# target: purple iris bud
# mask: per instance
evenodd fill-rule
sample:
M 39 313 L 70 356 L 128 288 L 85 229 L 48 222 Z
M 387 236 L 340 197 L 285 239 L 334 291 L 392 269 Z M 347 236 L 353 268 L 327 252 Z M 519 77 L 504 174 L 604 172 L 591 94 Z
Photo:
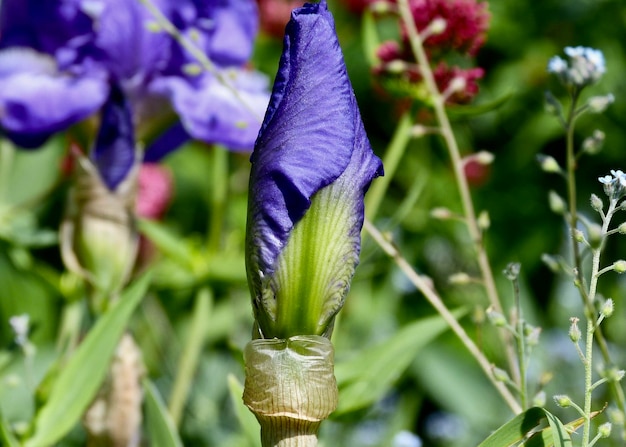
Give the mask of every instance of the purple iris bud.
M 324 2 L 318 4 L 307 4 L 293 11 L 286 32 L 283 51 L 269 106 L 252 155 L 246 250 L 247 268 L 259 336 L 285 338 L 298 333 L 305 334 L 330 335 L 333 317 L 341 308 L 357 263 L 360 250 L 360 234 L 364 217 L 363 197 L 372 180 L 383 173 L 381 161 L 374 154 L 367 138 L 337 38 L 332 15 Z M 289 315 L 289 309 L 300 315 Z
M 115 191 L 117 187 L 127 176 L 135 164 L 136 158 L 135 141 L 131 110 L 127 101 L 119 87 L 113 85 L 108 99 L 102 110 L 101 122 L 92 156 L 94 164 L 97 168 L 104 183 L 111 191 Z

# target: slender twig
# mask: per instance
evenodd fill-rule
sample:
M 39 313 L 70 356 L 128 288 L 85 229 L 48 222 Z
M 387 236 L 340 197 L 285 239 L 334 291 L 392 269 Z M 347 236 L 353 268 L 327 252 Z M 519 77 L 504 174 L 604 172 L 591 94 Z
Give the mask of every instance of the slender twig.
M 420 71 L 425 85 L 430 95 L 434 112 L 440 128 L 440 133 L 445 142 L 449 152 L 462 205 L 468 230 L 475 247 L 477 261 L 483 280 L 483 286 L 491 306 L 496 312 L 503 313 L 502 307 L 489 260 L 483 241 L 483 233 L 479 227 L 466 176 L 464 170 L 464 166 L 459 147 L 446 111 L 445 105 L 446 97 L 439 91 L 426 53 L 423 46 L 423 40 L 415 24 L 409 7 L 408 0 L 398 0 L 398 7 L 401 18 L 405 26 L 412 50 L 421 69 Z M 519 381 L 515 350 L 510 342 L 510 334 L 500 331 L 509 367 L 516 381 Z
M 515 398 L 503 383 L 495 380 L 492 371 L 492 365 L 458 322 L 428 281 L 417 273 L 407 261 L 400 253 L 393 243 L 387 240 L 380 232 L 367 218 L 364 223 L 364 228 L 372 237 L 385 253 L 389 255 L 412 283 L 426 298 L 429 302 L 437 311 L 461 341 L 466 348 L 476 360 L 488 378 L 512 411 L 517 414 L 521 413 L 522 409 Z
M 141 2 L 152 15 L 158 25 L 166 32 L 172 36 L 198 63 L 204 70 L 210 73 L 222 84 L 229 89 L 239 102 L 261 123 L 263 119 L 257 112 L 228 81 L 224 75 L 217 69 L 213 63 L 202 50 L 189 39 L 181 33 L 179 29 L 171 22 L 151 0 L 137 0 Z

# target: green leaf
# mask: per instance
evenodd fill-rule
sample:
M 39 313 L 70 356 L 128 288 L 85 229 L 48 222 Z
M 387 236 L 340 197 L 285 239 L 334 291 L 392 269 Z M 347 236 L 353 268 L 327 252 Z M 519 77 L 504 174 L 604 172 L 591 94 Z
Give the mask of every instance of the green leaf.
M 8 447 L 19 447 L 19 443 L 8 426 L 6 421 L 2 415 L 0 415 L 0 445 Z
M 544 409 L 537 407 L 533 407 L 523 413 L 519 414 L 502 426 L 481 443 L 478 447 L 508 447 L 516 444 L 524 439 L 530 431 L 536 428 L 545 416 Z
M 513 95 L 509 93 L 488 102 L 476 105 L 459 105 L 447 107 L 447 111 L 451 118 L 460 118 L 477 116 L 497 109 L 509 100 Z
M 150 275 L 144 275 L 128 288 L 117 303 L 113 306 L 97 321 L 59 375 L 51 390 L 49 399 L 36 416 L 35 425 L 35 432 L 32 438 L 27 441 L 26 447 L 43 447 L 52 445 L 64 436 L 77 422 L 93 399 L 106 375 L 111 358 L 134 310 L 141 301 L 149 284 Z
M 146 421 L 151 446 L 158 447 L 182 447 L 183 445 L 174 423 L 167 410 L 159 392 L 153 383 L 146 379 L 143 384 L 145 393 Z
M 433 340 L 449 327 L 439 315 L 419 320 L 404 327 L 391 338 L 380 344 L 364 350 L 351 359 L 337 364 L 335 370 L 339 391 L 339 404 L 337 409 L 333 414 L 338 415 L 357 410 L 368 406 L 380 399 L 407 368 L 422 348 Z M 454 312 L 457 318 L 465 313 L 464 308 Z
M 555 416 L 546 410 L 544 409 L 545 414 L 548 420 L 548 422 L 552 431 L 552 435 L 553 445 L 556 447 L 572 447 L 572 442 L 568 432 L 560 420 Z
M 361 28 L 362 42 L 366 59 L 370 67 L 376 66 L 379 62 L 377 54 L 378 47 L 380 46 L 380 40 L 374 17 L 372 11 L 366 8 L 362 17 L 362 30 Z
M 252 412 L 245 406 L 242 399 L 243 391 L 243 386 L 234 375 L 230 374 L 228 376 L 228 387 L 236 415 L 250 446 L 257 447 L 261 447 L 260 438 L 260 426 Z
M 580 418 L 565 425 L 555 416 L 546 409 L 538 407 L 534 407 L 516 416 L 497 430 L 477 447 L 508 447 L 517 444 L 528 436 L 531 431 L 537 428 L 542 420 L 546 418 L 549 425 L 536 433 L 523 444 L 527 447 L 572 447 L 572 442 L 569 433 L 575 430 L 584 423 L 584 418 Z M 595 412 L 591 415 L 594 417 L 601 412 Z

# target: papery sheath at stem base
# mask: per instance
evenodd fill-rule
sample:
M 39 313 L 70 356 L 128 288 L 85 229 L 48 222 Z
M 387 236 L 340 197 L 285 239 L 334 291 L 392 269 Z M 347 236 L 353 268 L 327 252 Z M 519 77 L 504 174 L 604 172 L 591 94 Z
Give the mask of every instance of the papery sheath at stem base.
M 331 342 L 324 337 L 312 335 L 308 336 L 301 335 L 286 339 L 259 339 L 251 341 L 245 348 L 246 379 L 243 398 L 246 405 L 256 416 L 261 426 L 262 447 L 312 447 L 317 445 L 317 434 L 321 421 L 327 418 L 337 405 L 338 393 L 334 372 L 334 351 Z

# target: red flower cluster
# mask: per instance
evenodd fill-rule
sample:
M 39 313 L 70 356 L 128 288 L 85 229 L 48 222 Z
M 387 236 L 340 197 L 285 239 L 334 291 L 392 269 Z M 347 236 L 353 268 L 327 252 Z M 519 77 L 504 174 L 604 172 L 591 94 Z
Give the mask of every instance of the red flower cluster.
M 453 92 L 447 99 L 448 103 L 460 104 L 469 102 L 478 92 L 477 80 L 483 77 L 485 71 L 481 68 L 465 69 L 455 65 L 450 66 L 446 61 L 446 57 L 454 52 L 467 56 L 474 56 L 485 41 L 490 16 L 487 3 L 475 0 L 411 0 L 409 5 L 418 31 L 423 32 L 437 19 L 444 19 L 445 27 L 442 32 L 429 34 L 425 39 L 424 46 L 433 67 L 433 73 L 440 92 L 446 91 L 453 79 L 461 79 L 464 88 Z M 412 83 L 420 83 L 421 75 L 412 54 L 406 31 L 403 30 L 401 42 L 392 41 L 384 42 L 379 48 L 377 53 L 382 65 L 375 69 L 376 74 L 398 76 L 398 69 L 394 62 L 400 61 L 407 62 L 399 74 Z
M 409 4 L 416 26 L 420 32 L 426 29 L 434 19 L 441 18 L 447 22 L 444 32 L 428 37 L 424 43 L 425 47 L 429 50 L 442 51 L 453 50 L 474 56 L 485 40 L 490 16 L 487 10 L 487 3 L 474 0 L 411 0 Z

